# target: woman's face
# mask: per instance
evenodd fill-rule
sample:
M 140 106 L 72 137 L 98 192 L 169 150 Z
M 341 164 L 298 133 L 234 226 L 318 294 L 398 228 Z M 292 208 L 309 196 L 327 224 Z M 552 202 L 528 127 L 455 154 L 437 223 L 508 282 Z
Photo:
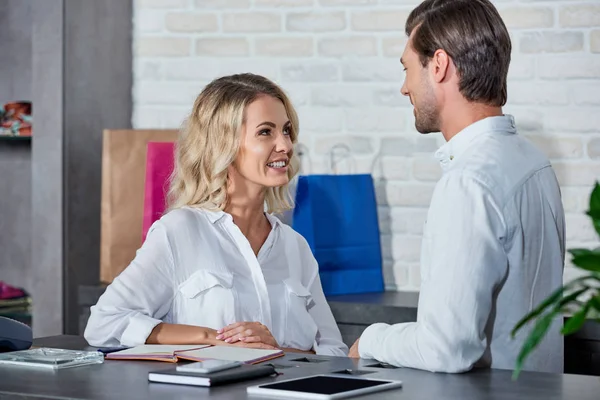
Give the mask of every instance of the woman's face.
M 245 122 L 241 130 L 240 148 L 234 166 L 241 177 L 248 181 L 264 187 L 277 187 L 289 183 L 288 172 L 289 162 L 293 153 L 293 145 L 291 135 L 292 128 L 285 107 L 281 101 L 270 96 L 263 95 L 248 105 L 245 111 Z

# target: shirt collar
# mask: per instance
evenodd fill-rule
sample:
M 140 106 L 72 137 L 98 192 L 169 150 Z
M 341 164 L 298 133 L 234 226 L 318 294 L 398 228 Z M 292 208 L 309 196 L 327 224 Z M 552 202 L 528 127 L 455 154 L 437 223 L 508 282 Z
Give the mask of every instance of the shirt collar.
M 215 223 L 223 218 L 227 215 L 230 215 L 223 211 L 219 210 L 218 211 L 204 210 L 210 222 L 214 224 Z
M 482 133 L 491 132 L 517 133 L 513 115 L 506 114 L 502 116 L 488 117 L 478 121 L 468 126 L 458 133 L 436 151 L 435 156 L 441 164 L 441 168 L 445 170 L 451 166 L 453 161 L 460 157 L 468 148 L 475 138 L 479 137 Z
M 278 228 L 282 223 L 279 218 L 275 216 L 268 213 L 265 213 L 266 216 L 269 221 L 270 222 L 273 229 Z
M 215 223 L 226 217 L 232 219 L 231 215 L 223 211 L 213 211 L 205 210 L 208 218 L 211 223 Z M 276 217 L 265 212 L 265 214 L 270 223 L 273 228 L 276 228 L 280 226 L 282 222 Z

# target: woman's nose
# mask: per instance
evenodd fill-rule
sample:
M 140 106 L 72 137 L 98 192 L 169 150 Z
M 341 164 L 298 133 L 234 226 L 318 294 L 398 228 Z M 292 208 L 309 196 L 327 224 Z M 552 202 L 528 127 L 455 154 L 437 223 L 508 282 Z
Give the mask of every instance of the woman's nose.
M 292 147 L 292 142 L 290 136 L 280 133 L 277 137 L 276 142 L 276 146 L 275 148 L 276 152 L 282 152 L 287 153 L 291 151 Z

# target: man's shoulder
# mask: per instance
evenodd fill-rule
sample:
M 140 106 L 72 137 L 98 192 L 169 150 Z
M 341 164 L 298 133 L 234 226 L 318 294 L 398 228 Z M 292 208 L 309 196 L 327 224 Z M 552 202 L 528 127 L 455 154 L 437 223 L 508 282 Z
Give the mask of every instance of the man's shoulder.
M 507 190 L 511 190 L 516 185 L 534 174 L 539 170 L 550 166 L 550 162 L 547 156 L 527 138 L 516 134 L 507 135 L 497 134 L 492 134 L 479 141 L 469 153 L 461 165 L 462 171 L 476 177 L 488 185 L 499 186 Z
M 496 135 L 492 134 L 487 136 L 482 140 L 478 141 L 460 161 L 458 165 L 445 173 L 440 182 L 444 179 L 447 186 L 460 188 L 466 186 L 470 183 L 474 183 L 489 194 L 496 200 L 499 205 L 505 204 L 509 199 L 521 190 L 529 179 L 538 174 L 554 174 L 549 160 L 545 154 L 530 141 L 526 138 L 518 135 Z

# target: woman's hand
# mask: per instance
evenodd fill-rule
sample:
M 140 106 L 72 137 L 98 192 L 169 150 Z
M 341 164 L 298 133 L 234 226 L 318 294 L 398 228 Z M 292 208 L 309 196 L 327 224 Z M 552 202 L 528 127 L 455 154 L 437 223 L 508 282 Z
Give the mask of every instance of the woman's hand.
M 279 348 L 279 345 L 267 327 L 258 322 L 239 322 L 237 323 L 231 324 L 217 331 L 218 335 L 216 337 L 217 340 L 222 340 L 230 344 L 238 343 L 249 344 L 245 347 L 257 347 L 254 345 L 263 344 L 275 348 Z M 260 346 L 259 346 L 256 348 L 265 348 Z

